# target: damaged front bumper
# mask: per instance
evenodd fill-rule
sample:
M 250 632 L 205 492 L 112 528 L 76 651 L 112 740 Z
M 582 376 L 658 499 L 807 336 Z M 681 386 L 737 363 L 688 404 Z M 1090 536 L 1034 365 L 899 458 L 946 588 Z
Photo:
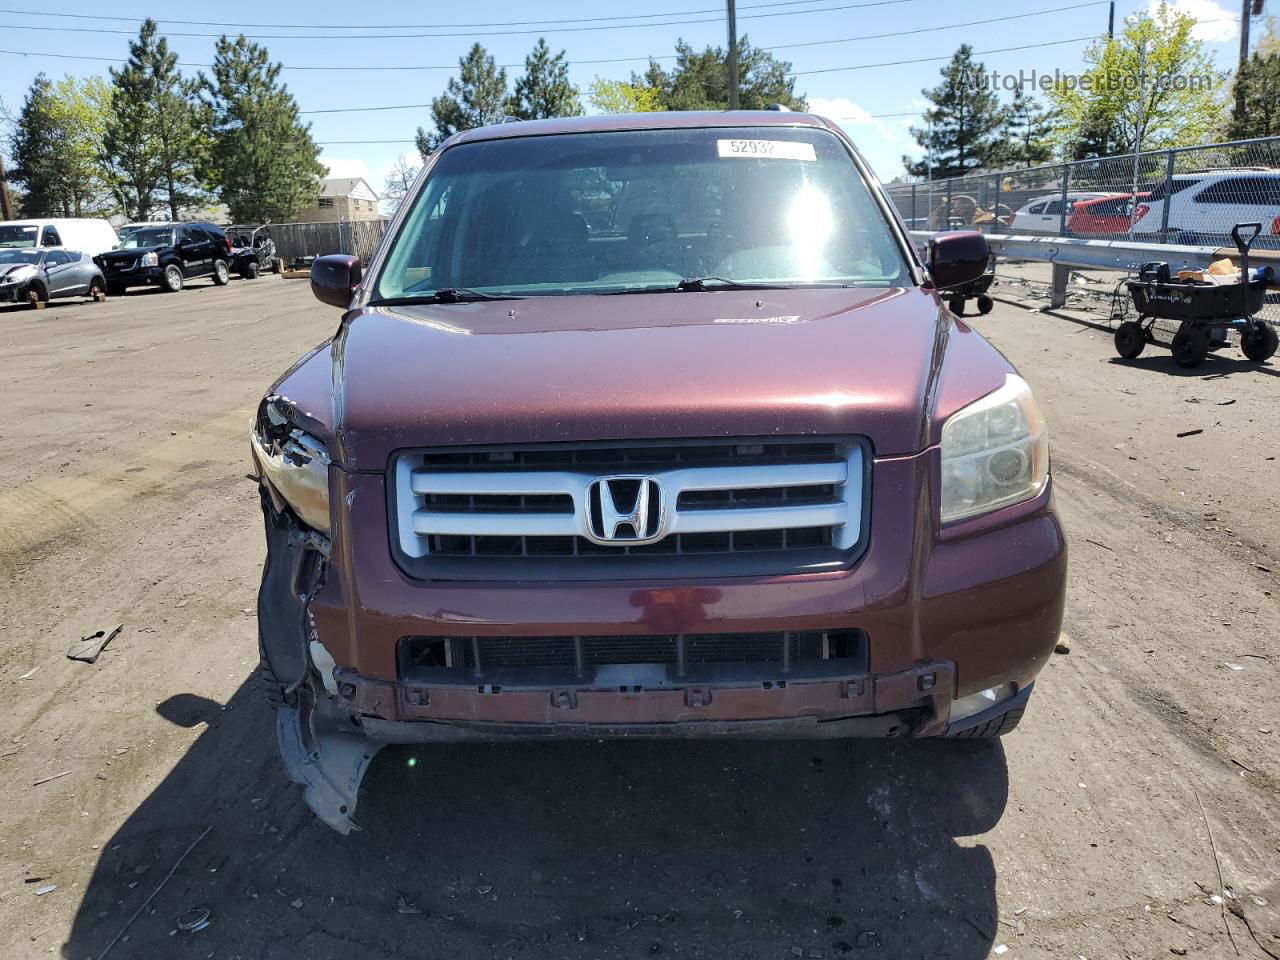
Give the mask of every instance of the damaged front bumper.
M 985 709 L 952 719 L 955 666 L 946 662 L 930 662 L 897 673 L 755 683 L 747 687 L 729 683 L 653 689 L 542 687 L 512 690 L 458 685 L 423 686 L 370 680 L 345 669 L 334 670 L 337 697 L 313 683 L 303 684 L 292 703 L 277 712 L 277 738 L 288 776 L 305 788 L 304 799 L 317 816 L 343 835 L 359 828 L 353 817 L 361 781 L 375 754 L 386 744 L 516 739 L 698 738 L 821 739 L 857 737 L 930 737 L 955 735 L 1025 703 L 1032 687 L 1006 690 Z

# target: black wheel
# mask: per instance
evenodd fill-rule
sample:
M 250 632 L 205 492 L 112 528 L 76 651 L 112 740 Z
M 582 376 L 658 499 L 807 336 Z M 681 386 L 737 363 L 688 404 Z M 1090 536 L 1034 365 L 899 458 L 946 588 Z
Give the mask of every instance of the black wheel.
M 259 264 L 255 261 L 251 261 L 247 263 L 242 271 L 242 278 L 250 280 L 258 277 L 260 269 Z
M 1247 358 L 1256 362 L 1262 362 L 1268 360 L 1276 353 L 1279 339 L 1276 329 L 1265 322 L 1258 326 L 1252 326 L 1241 335 L 1241 349 Z
M 965 307 L 965 298 L 962 296 L 952 296 L 948 302 L 948 306 L 951 312 L 957 316 L 963 316 Z
M 109 283 L 107 287 L 107 294 L 114 297 L 124 295 L 127 289 L 124 285 Z
M 1144 332 L 1140 324 L 1134 321 L 1125 321 L 1119 325 L 1114 335 L 1114 341 L 1117 354 L 1126 359 L 1133 359 L 1139 356 L 1145 347 L 1146 339 Z
M 279 258 L 273 258 L 271 262 L 271 273 L 279 275 L 283 269 L 283 260 Z
M 990 313 L 994 307 L 994 301 L 990 296 L 982 295 L 977 298 L 977 307 L 980 314 L 985 315 Z
M 180 267 L 174 264 L 169 264 L 164 270 L 162 284 L 163 288 L 168 292 L 175 293 L 182 290 L 184 283 L 184 278 Z
M 28 304 L 34 309 L 44 309 L 49 301 L 48 291 L 41 284 L 34 282 L 28 287 L 26 296 Z
M 229 281 L 229 270 L 227 261 L 220 259 L 215 261 L 212 279 L 215 285 L 221 286 L 226 285 Z
M 1198 327 L 1184 327 L 1174 337 L 1172 343 L 1172 353 L 1176 364 L 1184 368 L 1195 368 L 1202 364 L 1209 352 L 1209 338 L 1208 333 L 1205 329 Z
M 106 293 L 104 287 L 104 283 L 101 278 L 95 277 L 90 283 L 87 295 L 91 300 L 98 301 L 105 299 Z

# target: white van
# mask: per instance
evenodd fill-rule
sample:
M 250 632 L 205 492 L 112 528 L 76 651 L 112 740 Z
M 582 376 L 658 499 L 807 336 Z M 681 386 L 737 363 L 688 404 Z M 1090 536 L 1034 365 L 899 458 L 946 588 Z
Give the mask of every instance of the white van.
M 115 231 L 106 219 L 70 218 L 56 218 L 7 221 L 0 222 L 0 248 L 61 247 L 95 256 L 112 249 L 119 241 Z

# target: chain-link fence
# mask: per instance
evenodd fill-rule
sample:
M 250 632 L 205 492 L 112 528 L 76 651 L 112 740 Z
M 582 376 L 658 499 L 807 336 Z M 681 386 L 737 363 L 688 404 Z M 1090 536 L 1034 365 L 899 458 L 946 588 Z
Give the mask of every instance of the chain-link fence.
M 889 186 L 888 193 L 911 229 L 969 228 L 1016 234 L 1039 234 L 1153 242 L 1230 245 L 1230 230 L 1236 223 L 1259 222 L 1263 227 L 1258 247 L 1280 248 L 1280 138 L 1259 139 L 975 174 L 955 178 Z
M 1230 230 L 1238 223 L 1261 223 L 1262 229 L 1253 248 L 1280 249 L 1280 137 L 1218 144 L 974 174 L 968 176 L 888 186 L 888 193 L 911 230 L 974 229 L 997 234 L 1068 236 L 1089 239 L 1216 246 L 1235 250 Z M 1067 285 L 1068 307 L 1105 315 L 1129 309 L 1127 294 L 1115 295 L 1123 271 L 1071 269 Z M 1053 282 L 1050 264 L 1001 260 L 996 265 L 995 289 L 1019 296 L 1048 297 Z M 1280 326 L 1280 291 L 1268 291 L 1260 316 Z M 1163 334 L 1170 337 L 1177 324 L 1160 324 Z
M 273 223 L 261 229 L 261 234 L 270 236 L 276 245 L 276 255 L 288 262 L 300 258 L 339 253 L 356 254 L 367 265 L 378 244 L 388 221 L 384 219 L 366 220 L 321 222 Z M 248 233 L 251 228 L 238 228 L 237 232 Z

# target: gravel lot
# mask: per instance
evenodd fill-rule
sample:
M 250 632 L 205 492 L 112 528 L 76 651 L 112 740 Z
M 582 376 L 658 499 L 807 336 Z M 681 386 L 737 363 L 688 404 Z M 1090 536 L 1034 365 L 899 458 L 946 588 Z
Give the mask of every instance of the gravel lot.
M 1230 957 L 1280 956 L 1280 518 L 1280 361 L 1257 367 L 1232 349 L 1193 373 L 1177 369 L 1164 349 L 1118 363 L 1107 332 L 1085 314 L 1032 312 L 1023 288 L 1000 284 L 995 312 L 974 321 L 1030 379 L 1049 415 L 1059 502 L 1072 547 L 1068 655 L 1053 658 L 1021 729 L 1002 743 L 533 743 L 384 750 L 365 781 L 364 832 L 343 840 L 312 817 L 276 761 L 269 711 L 255 683 L 254 596 L 263 548 L 245 433 L 252 406 L 272 377 L 337 324 L 337 312 L 315 303 L 302 282 L 267 277 L 219 289 L 200 281 L 178 295 L 141 292 L 101 304 L 61 301 L 44 311 L 1 310 L 0 458 L 0 685 L 7 701 L 0 739 L 0 957 L 115 958 L 654 957 L 757 958 Z M 94 666 L 63 657 L 72 640 L 122 622 L 123 629 Z M 206 907 L 211 925 L 196 933 L 174 932 L 178 916 Z

